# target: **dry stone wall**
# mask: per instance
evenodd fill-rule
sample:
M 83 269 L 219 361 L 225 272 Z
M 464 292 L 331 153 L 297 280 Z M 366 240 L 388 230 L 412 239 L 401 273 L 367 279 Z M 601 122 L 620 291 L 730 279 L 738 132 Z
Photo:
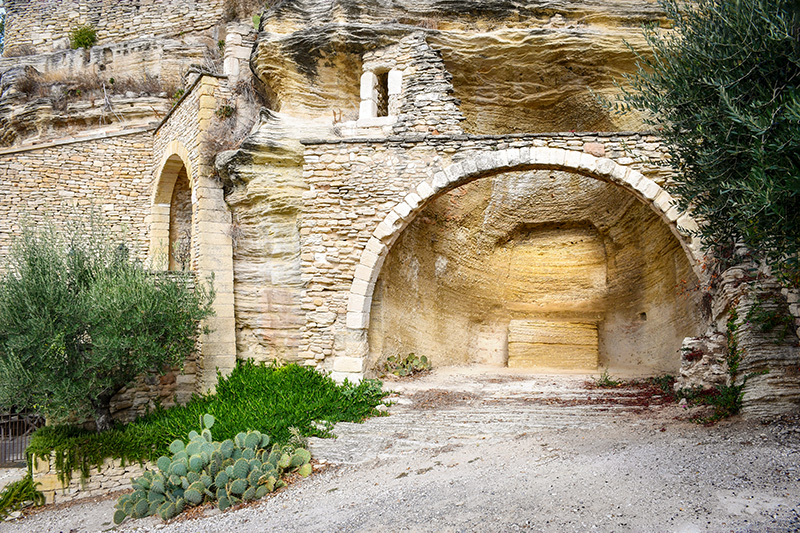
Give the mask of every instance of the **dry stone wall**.
M 18 234 L 25 217 L 33 224 L 51 222 L 61 226 L 75 216 L 83 216 L 92 208 L 97 209 L 112 225 L 114 230 L 126 238 L 136 256 L 145 258 L 147 247 L 147 199 L 152 185 L 151 162 L 151 130 L 145 129 L 132 132 L 79 142 L 52 143 L 33 148 L 0 150 L 0 188 L 3 200 L 0 207 L 0 257 L 7 257 L 14 236 Z
M 79 26 L 92 25 L 97 31 L 98 44 L 123 41 L 141 37 L 170 36 L 207 30 L 219 21 L 223 12 L 224 0 L 81 0 L 73 1 L 51 0 L 7 0 L 6 5 L 5 50 L 28 46 L 42 52 L 69 47 L 68 37 L 71 31 Z
M 38 484 L 37 489 L 44 494 L 46 503 L 65 503 L 84 498 L 104 496 L 117 491 L 129 489 L 133 478 L 142 476 L 146 469 L 144 465 L 137 463 L 124 463 L 118 459 L 105 459 L 100 467 L 91 467 L 89 479 L 82 480 L 80 471 L 74 471 L 66 484 L 59 479 L 54 457 L 49 458 L 37 458 L 32 466 L 33 481 Z

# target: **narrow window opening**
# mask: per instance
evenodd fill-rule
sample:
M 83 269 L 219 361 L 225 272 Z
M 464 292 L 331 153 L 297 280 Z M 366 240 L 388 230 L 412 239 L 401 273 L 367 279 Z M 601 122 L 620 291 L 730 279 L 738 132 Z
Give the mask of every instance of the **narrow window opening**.
M 388 71 L 381 73 L 376 73 L 377 81 L 377 85 L 376 89 L 377 95 L 377 117 L 384 117 L 388 116 L 389 106 L 388 80 L 389 75 Z

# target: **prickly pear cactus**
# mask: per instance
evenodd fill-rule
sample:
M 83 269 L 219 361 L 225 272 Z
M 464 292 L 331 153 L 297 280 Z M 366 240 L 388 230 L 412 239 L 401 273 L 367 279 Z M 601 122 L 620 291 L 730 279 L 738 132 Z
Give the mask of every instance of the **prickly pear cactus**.
M 113 518 L 115 524 L 119 524 L 129 517 L 139 518 L 156 514 L 165 521 L 173 518 L 189 507 L 214 500 L 221 511 L 241 502 L 258 499 L 284 486 L 283 475 L 295 471 L 305 478 L 314 470 L 310 464 L 311 456 L 307 449 L 275 444 L 269 449 L 270 437 L 257 431 L 240 432 L 235 438 L 219 442 L 213 441 L 210 429 L 214 423 L 214 417 L 207 413 L 201 419 L 202 432 L 190 431 L 188 443 L 177 439 L 168 446 L 173 457 L 161 456 L 156 463 L 156 469 L 147 472 L 132 481 L 133 493 L 122 496 L 117 502 Z

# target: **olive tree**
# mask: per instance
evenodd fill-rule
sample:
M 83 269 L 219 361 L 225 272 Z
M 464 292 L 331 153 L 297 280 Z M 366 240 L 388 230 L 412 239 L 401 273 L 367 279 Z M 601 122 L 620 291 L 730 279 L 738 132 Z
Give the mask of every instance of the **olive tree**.
M 148 371 L 163 371 L 171 366 L 180 365 L 195 349 L 201 330 L 200 321 L 211 314 L 212 287 L 199 283 L 193 288 L 182 279 L 153 275 L 139 262 L 130 258 L 125 245 L 113 243 L 97 223 L 73 226 L 68 233 L 59 233 L 51 227 L 40 230 L 26 229 L 14 243 L 5 273 L 0 283 L 0 406 L 32 409 L 54 419 L 93 416 L 98 432 L 111 428 L 110 402 L 113 396 L 137 376 Z
M 638 56 L 638 73 L 628 77 L 618 109 L 635 109 L 646 112 L 649 123 L 661 129 L 677 171 L 671 191 L 682 208 L 691 210 L 700 223 L 704 245 L 718 257 L 725 258 L 738 242 L 747 245 L 757 256 L 777 266 L 791 283 L 798 284 L 800 241 L 800 30 L 800 4 L 795 0 L 660 0 L 674 27 L 667 32 L 651 26 L 644 30 L 651 53 Z

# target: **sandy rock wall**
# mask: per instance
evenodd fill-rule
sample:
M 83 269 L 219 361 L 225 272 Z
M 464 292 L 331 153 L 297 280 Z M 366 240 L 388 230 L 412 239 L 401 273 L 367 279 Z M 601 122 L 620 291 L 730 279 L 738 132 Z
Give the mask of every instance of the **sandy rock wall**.
M 474 1 L 444 3 L 438 1 L 356 2 L 348 1 L 284 2 L 266 12 L 251 65 L 274 97 L 273 109 L 299 116 L 330 116 L 334 109 L 349 121 L 358 116 L 359 85 L 364 53 L 390 45 L 421 30 L 430 46 L 440 54 L 446 69 L 453 77 L 454 96 L 460 101 L 465 130 L 475 133 L 616 130 L 641 129 L 641 117 L 612 115 L 598 104 L 592 93 L 608 95 L 616 92 L 613 82 L 634 69 L 634 55 L 624 47 L 623 39 L 642 52 L 646 46 L 637 28 L 644 22 L 666 23 L 656 1 L 633 2 L 626 0 L 599 3 L 579 1 L 539 2 Z
M 451 137 L 440 135 L 361 140 L 291 141 L 293 135 L 310 138 L 330 131 L 319 123 L 271 113 L 241 150 L 222 167 L 227 199 L 238 227 L 239 236 L 235 252 L 237 344 L 239 354 L 261 359 L 278 357 L 330 368 L 335 355 L 346 355 L 348 348 L 344 336 L 348 297 L 356 264 L 373 229 L 410 188 L 453 161 L 464 159 L 478 152 L 516 146 L 550 146 L 611 157 L 662 182 L 664 149 L 655 136 L 638 134 L 576 135 L 504 137 Z M 506 207 L 497 196 L 498 221 L 515 210 L 513 201 Z M 636 279 L 653 286 L 652 291 L 670 292 L 652 280 Z M 614 294 L 630 289 L 630 285 L 612 286 Z M 673 249 L 659 250 L 654 243 L 652 254 L 672 253 Z M 526 194 L 509 191 L 521 203 Z M 646 294 L 650 288 L 637 288 L 637 294 Z M 640 222 L 633 217 L 629 225 Z
M 695 295 L 680 295 L 680 278 L 695 279 L 690 265 L 677 240 L 648 207 L 615 186 L 568 172 L 510 172 L 470 183 L 436 199 L 407 228 L 386 259 L 373 297 L 369 338 L 372 369 L 387 355 L 427 354 L 434 365 L 478 363 L 502 366 L 594 370 L 600 365 L 618 371 L 648 374 L 677 370 L 682 339 L 702 324 Z

